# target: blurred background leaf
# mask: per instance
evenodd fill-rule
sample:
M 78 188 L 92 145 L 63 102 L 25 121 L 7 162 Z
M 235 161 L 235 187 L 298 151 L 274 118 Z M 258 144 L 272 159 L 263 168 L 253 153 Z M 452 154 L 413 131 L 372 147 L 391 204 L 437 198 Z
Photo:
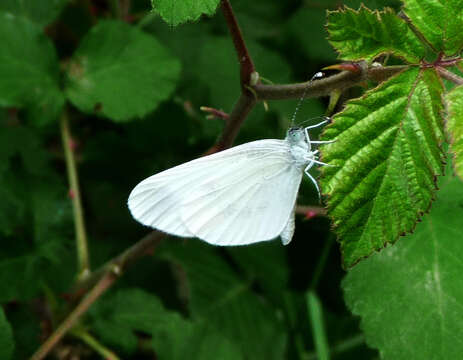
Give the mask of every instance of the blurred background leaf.
M 175 26 L 188 21 L 195 21 L 203 14 L 213 15 L 219 4 L 219 0 L 187 0 L 179 2 L 175 0 L 151 0 L 154 10 L 156 10 L 169 25 Z
M 369 345 L 379 349 L 383 359 L 457 358 L 463 349 L 463 340 L 457 335 L 463 332 L 463 326 L 460 317 L 463 300 L 463 282 L 460 275 L 463 267 L 463 263 L 458 255 L 462 252 L 461 231 L 461 219 L 463 215 L 463 189 L 461 181 L 451 175 L 440 178 L 439 184 L 441 189 L 429 215 L 417 227 L 414 233 L 396 244 L 387 248 L 362 262 L 349 272 L 343 283 L 346 301 L 353 313 L 362 316 L 362 327 Z
M 26 18 L 0 11 L 0 38 L 2 42 L 0 49 L 0 107 L 26 107 L 29 116 L 33 124 L 44 125 L 56 119 L 64 103 L 64 98 L 59 88 L 59 64 L 53 44 L 41 31 L 39 27 Z
M 152 37 L 145 34 L 139 30 L 122 22 L 112 21 L 104 21 L 95 26 L 83 40 L 68 68 L 67 96 L 82 112 L 102 114 L 115 121 L 127 121 L 135 117 L 141 117 L 155 109 L 159 102 L 168 98 L 175 87 L 180 70 L 180 63 L 174 58 Z
M 24 17 L 28 19 L 42 27 L 54 21 L 68 1 L 69 0 L 43 0 L 39 1 L 31 0 L 3 0 L 0 4 L 0 10 L 17 16 Z
M 2 309 L 0 307 L 0 357 L 3 359 L 8 360 L 10 359 L 14 349 L 14 344 L 12 331 L 11 327 L 6 318 Z

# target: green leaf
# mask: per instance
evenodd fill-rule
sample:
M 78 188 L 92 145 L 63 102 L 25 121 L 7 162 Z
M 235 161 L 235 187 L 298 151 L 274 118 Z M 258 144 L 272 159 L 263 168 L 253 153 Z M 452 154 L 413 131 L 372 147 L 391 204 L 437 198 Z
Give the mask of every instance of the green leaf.
M 82 41 L 68 68 L 67 97 L 81 110 L 88 113 L 98 112 L 115 121 L 120 122 L 143 116 L 152 111 L 163 101 L 169 97 L 175 88 L 180 72 L 180 63 L 153 37 L 144 33 L 138 29 L 122 22 L 108 20 L 99 22 Z
M 0 204 L 0 233 L 3 245 L 0 250 L 0 301 L 7 301 L 32 298 L 40 289 L 43 282 L 56 289 L 63 289 L 63 285 L 68 285 L 73 275 L 73 261 L 68 258 L 69 251 L 65 250 L 65 243 L 71 235 L 68 229 L 72 229 L 70 205 L 66 190 L 61 181 L 50 165 L 48 156 L 43 145 L 35 132 L 26 127 L 16 126 L 0 126 L 0 196 L 2 200 Z M 66 263 L 66 268 L 55 271 Z
M 41 329 L 42 323 L 39 318 L 40 316 L 34 308 L 27 302 L 24 303 L 17 303 L 12 307 L 8 307 L 8 320 L 12 327 L 15 347 L 13 357 L 14 360 L 25 360 L 29 359 L 33 352 L 36 351 L 41 344 L 43 340 L 41 341 L 43 334 L 43 329 Z
M 158 298 L 140 289 L 124 289 L 108 296 L 94 307 L 90 313 L 94 330 L 105 343 L 123 349 L 126 353 L 131 354 L 135 352 L 138 342 L 135 331 L 141 331 L 151 335 L 153 348 L 160 359 L 167 359 L 178 360 L 187 358 L 198 359 L 241 359 L 242 357 L 237 349 L 225 338 L 218 333 L 210 331 L 206 323 L 194 323 L 184 318 L 179 314 L 165 309 Z
M 59 14 L 63 7 L 67 4 L 68 0 L 43 0 L 39 1 L 35 0 L 2 0 L 0 3 L 0 11 L 8 12 L 14 15 L 24 17 L 28 19 L 42 27 L 52 22 Z
M 239 278 L 228 264 L 219 257 L 214 248 L 196 241 L 191 241 L 185 245 L 171 243 L 169 247 L 164 249 L 161 254 L 181 267 L 181 272 L 185 272 L 186 277 L 180 285 L 181 294 L 186 294 L 192 318 L 197 321 L 204 320 L 239 347 L 247 358 L 258 359 L 279 359 L 283 358 L 286 339 L 286 332 L 281 321 L 276 315 L 273 308 L 263 299 L 251 291 L 251 283 L 247 280 L 243 281 Z
M 6 318 L 2 308 L 0 306 L 0 359 L 7 360 L 11 358 L 14 348 L 13 333 L 10 325 Z
M 214 14 L 219 3 L 219 0 L 184 0 L 180 1 L 176 0 L 151 0 L 153 9 L 159 13 L 164 20 L 170 25 L 175 26 L 188 21 L 195 21 L 203 14 L 210 15 Z
M 323 173 L 321 184 L 324 193 L 328 195 L 328 210 L 340 239 L 345 266 L 349 267 L 389 243 L 394 243 L 400 235 L 412 231 L 421 215 L 428 210 L 436 190 L 435 176 L 442 173 L 443 156 L 440 145 L 443 140 L 442 123 L 442 86 L 434 71 L 410 68 L 365 94 L 362 98 L 350 101 L 344 111 L 335 116 L 332 125 L 327 127 L 323 135 L 324 140 L 336 139 L 335 143 L 322 147 L 323 161 L 334 166 L 322 168 Z
M 417 227 L 415 233 L 406 237 L 399 243 L 386 249 L 361 263 L 349 272 L 343 283 L 346 301 L 352 312 L 362 317 L 362 325 L 368 344 L 380 350 L 383 359 L 459 359 L 463 350 L 463 324 L 461 317 L 463 306 L 463 263 L 460 255 L 463 251 L 461 219 L 463 218 L 463 184 L 456 178 L 447 175 L 439 181 L 441 189 L 429 215 Z
M 404 0 L 404 12 L 411 20 L 413 24 L 424 36 L 430 43 L 436 51 L 442 51 L 447 55 L 455 55 L 461 51 L 463 47 L 463 34 L 461 30 L 463 26 L 463 2 L 460 0 L 448 0 L 444 1 L 436 0 Z
M 364 59 L 371 60 L 381 54 L 389 53 L 404 58 L 407 62 L 416 63 L 425 56 L 425 49 L 416 36 L 410 29 L 405 21 L 397 16 L 392 9 L 387 8 L 383 11 L 372 11 L 363 6 L 357 11 L 347 8 L 337 11 L 329 11 L 327 28 L 329 35 L 329 41 L 339 53 L 339 57 L 345 60 L 355 60 Z
M 455 88 L 446 95 L 447 107 L 448 115 L 446 125 L 447 131 L 451 139 L 451 144 L 450 148 L 453 155 L 453 162 L 456 174 L 463 179 L 463 85 Z
M 310 317 L 310 321 L 316 350 L 318 359 L 323 360 L 329 360 L 329 346 L 326 337 L 326 332 L 323 317 L 323 309 L 320 300 L 314 291 L 309 291 L 306 296 L 307 307 Z
M 59 88 L 59 65 L 55 50 L 51 42 L 42 32 L 39 27 L 26 19 L 6 13 L 0 12 L 0 39 L 4 39 L 0 48 L 0 106 L 7 107 L 26 107 L 33 122 L 40 125 L 48 123 L 56 119 L 64 103 L 64 98 Z

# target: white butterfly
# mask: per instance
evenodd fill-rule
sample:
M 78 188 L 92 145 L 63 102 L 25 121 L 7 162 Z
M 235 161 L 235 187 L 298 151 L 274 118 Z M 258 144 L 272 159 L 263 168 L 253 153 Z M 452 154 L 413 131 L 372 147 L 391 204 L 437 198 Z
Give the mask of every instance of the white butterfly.
M 184 237 L 197 237 L 211 244 L 220 245 L 244 245 L 273 239 L 279 236 L 285 245 L 291 241 L 295 227 L 295 203 L 303 172 L 311 179 L 320 194 L 317 182 L 307 171 L 315 164 L 325 164 L 317 160 L 318 150 L 312 151 L 311 144 L 327 143 L 327 141 L 310 141 L 308 129 L 320 126 L 328 122 L 326 118 L 322 123 L 303 128 L 299 127 L 290 128 L 284 140 L 268 139 L 249 142 L 217 153 L 196 159 L 154 175 L 140 182 L 132 191 L 128 200 L 128 206 L 134 218 L 143 224 L 173 235 Z

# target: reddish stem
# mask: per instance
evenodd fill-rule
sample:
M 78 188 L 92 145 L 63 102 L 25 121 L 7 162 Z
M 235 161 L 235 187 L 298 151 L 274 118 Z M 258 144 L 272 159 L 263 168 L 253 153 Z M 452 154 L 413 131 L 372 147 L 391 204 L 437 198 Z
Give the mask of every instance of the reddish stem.
M 247 49 L 242 33 L 235 16 L 229 0 L 221 0 L 221 8 L 228 26 L 235 48 L 240 64 L 240 77 L 241 87 L 243 92 L 248 92 L 245 85 L 249 85 L 251 80 L 251 74 L 255 72 L 255 67 Z
M 203 106 L 199 108 L 201 111 L 209 113 L 215 117 L 225 119 L 227 119 L 231 116 L 225 112 L 224 111 L 209 107 Z

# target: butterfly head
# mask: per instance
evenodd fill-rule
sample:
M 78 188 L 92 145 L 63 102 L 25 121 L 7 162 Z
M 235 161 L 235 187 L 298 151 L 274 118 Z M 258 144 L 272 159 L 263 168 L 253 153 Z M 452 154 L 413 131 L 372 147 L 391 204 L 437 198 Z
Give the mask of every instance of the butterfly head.
M 288 140 L 290 144 L 296 144 L 302 142 L 300 141 L 305 141 L 305 135 L 304 128 L 300 127 L 292 127 L 288 129 L 286 139 Z

